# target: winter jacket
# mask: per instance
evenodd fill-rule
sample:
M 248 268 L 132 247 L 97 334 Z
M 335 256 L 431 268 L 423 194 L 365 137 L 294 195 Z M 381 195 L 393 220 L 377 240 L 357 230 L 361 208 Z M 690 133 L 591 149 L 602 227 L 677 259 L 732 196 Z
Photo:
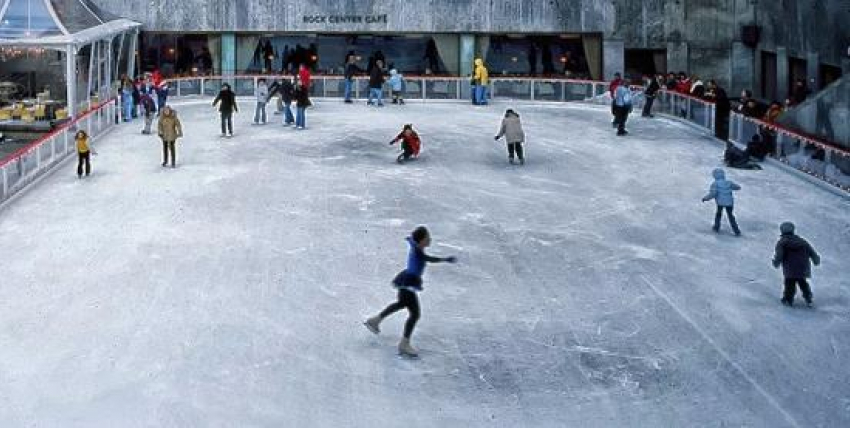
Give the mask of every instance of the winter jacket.
M 816 265 L 820 265 L 820 258 L 818 254 L 807 241 L 793 233 L 783 233 L 776 246 L 773 261 L 774 268 L 782 265 L 783 270 L 783 274 L 786 278 L 797 279 L 811 278 L 811 261 Z
M 233 91 L 229 89 L 222 89 L 214 100 L 213 103 L 214 106 L 220 103 L 219 108 L 220 113 L 228 114 L 234 112 L 238 112 L 238 108 L 236 102 L 235 95 Z
M 713 171 L 713 176 L 716 180 L 711 184 L 709 192 L 703 199 L 703 201 L 714 199 L 718 206 L 727 207 L 733 207 L 734 203 L 733 192 L 741 189 L 740 185 L 725 179 L 725 173 L 722 169 L 718 168 Z
M 691 88 L 691 81 L 688 79 L 679 80 L 676 86 L 676 92 L 683 94 L 690 94 Z
M 660 86 L 656 78 L 652 78 L 648 86 L 645 91 L 646 98 L 647 97 L 655 97 L 660 89 Z
M 702 98 L 705 96 L 705 87 L 702 81 L 701 80 L 697 80 L 692 86 L 690 92 L 691 95 L 695 97 Z
M 74 141 L 76 141 L 76 145 L 77 151 L 79 154 L 85 154 L 90 152 L 91 150 L 88 137 L 83 137 L 85 138 L 79 138 Z
M 313 104 L 309 99 L 309 93 L 308 89 L 304 86 L 299 85 L 299 86 L 295 88 L 293 96 L 296 106 L 300 108 L 304 108 L 308 107 Z
M 266 103 L 268 100 L 268 95 L 269 91 L 268 86 L 264 83 L 258 83 L 258 84 L 255 90 L 255 95 L 257 102 L 262 103 Z
M 309 90 L 311 82 L 311 75 L 309 69 L 305 68 L 301 69 L 298 74 L 299 78 L 299 80 L 303 86 Z
M 173 142 L 182 137 L 182 125 L 175 112 L 169 108 L 164 110 L 159 119 L 158 126 L 158 134 L 163 141 Z
M 344 72 L 344 78 L 348 80 L 353 79 L 353 78 L 357 73 L 361 73 L 363 70 L 355 64 L 351 63 L 347 64 L 346 64 Z
M 621 84 L 616 88 L 614 102 L 616 106 L 621 107 L 632 107 L 632 96 L 630 88 L 626 84 Z
M 269 89 L 269 93 L 267 99 L 268 102 L 271 98 L 276 95 L 280 95 L 281 99 L 284 104 L 289 104 L 293 101 L 294 87 L 290 80 L 285 78 L 280 82 L 275 82 Z
M 376 66 L 372 68 L 370 73 L 369 86 L 371 88 L 380 89 L 383 85 L 385 81 L 383 72 L 381 68 Z
M 504 135 L 508 144 L 524 142 L 524 134 L 521 122 L 519 117 L 514 115 L 510 115 L 503 118 L 499 132 L 497 136 L 499 139 Z
M 409 147 L 412 152 L 414 156 L 418 156 L 420 152 L 421 146 L 421 140 L 416 132 L 412 132 L 410 136 L 405 135 L 403 131 L 393 139 L 392 144 L 400 140 L 402 141 L 402 148 Z
M 140 104 L 144 110 L 144 115 L 151 115 L 155 114 L 157 110 L 156 107 L 156 103 L 151 95 L 142 93 L 140 100 Z
M 402 91 L 403 82 L 403 77 L 396 69 L 392 69 L 390 72 L 389 84 L 393 92 L 398 92 Z
M 473 78 L 477 85 L 489 85 L 489 74 L 487 68 L 485 67 L 482 59 L 475 59 L 474 63 L 475 67 L 474 72 L 474 78 Z
M 617 88 L 623 84 L 623 80 L 620 78 L 616 78 L 609 83 L 609 93 L 612 99 L 615 97 L 615 93 Z

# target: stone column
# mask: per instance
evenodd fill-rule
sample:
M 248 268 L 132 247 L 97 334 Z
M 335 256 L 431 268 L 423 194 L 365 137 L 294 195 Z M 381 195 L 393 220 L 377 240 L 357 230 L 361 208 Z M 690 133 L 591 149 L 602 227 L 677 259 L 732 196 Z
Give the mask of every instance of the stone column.
M 460 76 L 465 77 L 471 75 L 473 71 L 473 61 L 475 57 L 475 35 L 469 34 L 460 34 L 459 64 Z
M 785 47 L 776 46 L 776 66 L 777 96 L 781 103 L 783 101 L 789 96 L 789 64 L 787 50 Z
M 619 40 L 603 39 L 602 45 L 603 63 L 603 76 L 605 80 L 612 80 L 616 72 L 624 73 L 624 40 Z
M 224 76 L 233 76 L 236 71 L 236 37 L 234 33 L 223 33 L 221 36 L 221 74 Z
M 688 73 L 689 71 L 689 45 L 685 42 L 667 42 L 667 71 L 677 73 L 681 71 Z
M 727 93 L 737 94 L 746 89 L 752 90 L 756 93 L 754 86 L 756 72 L 755 69 L 755 53 L 754 49 L 749 48 L 739 41 L 735 41 L 732 45 L 731 56 L 730 60 L 731 68 L 730 84 L 727 89 Z
M 807 75 L 809 88 L 813 93 L 819 91 L 821 86 L 820 75 L 820 68 L 819 53 L 815 52 L 808 52 L 806 56 L 807 64 Z

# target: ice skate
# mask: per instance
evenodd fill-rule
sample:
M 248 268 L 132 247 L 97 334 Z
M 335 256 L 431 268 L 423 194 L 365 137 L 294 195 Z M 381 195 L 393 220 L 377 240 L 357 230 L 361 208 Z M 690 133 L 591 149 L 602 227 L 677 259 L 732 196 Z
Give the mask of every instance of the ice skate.
M 418 351 L 410 345 L 410 340 L 406 338 L 403 338 L 398 345 L 398 349 L 399 355 L 410 358 L 418 358 Z
M 369 318 L 363 323 L 365 327 L 375 334 L 380 334 L 380 328 L 379 323 L 380 325 L 381 320 L 380 316 L 376 316 Z
M 789 300 L 787 300 L 783 298 L 783 299 L 780 300 L 782 304 L 786 306 L 791 307 L 793 306 L 793 302 Z
M 525 161 L 524 162 L 524 158 L 520 158 L 519 160 L 519 164 L 522 165 L 524 165 Z

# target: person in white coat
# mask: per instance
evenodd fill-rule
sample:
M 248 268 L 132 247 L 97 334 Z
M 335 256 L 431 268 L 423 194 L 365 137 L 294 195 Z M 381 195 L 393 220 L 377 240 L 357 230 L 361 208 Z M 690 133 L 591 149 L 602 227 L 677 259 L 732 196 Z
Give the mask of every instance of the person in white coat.
M 520 165 L 524 164 L 524 152 L 523 145 L 525 137 L 519 114 L 509 108 L 505 113 L 499 132 L 495 137 L 495 141 L 504 136 L 507 142 L 509 161 L 512 165 L 514 162 L 514 157 L 516 152 Z
M 254 124 L 265 124 L 267 120 L 266 113 L 266 106 L 268 99 L 269 90 L 265 79 L 259 79 L 255 89 L 256 105 L 254 120 Z

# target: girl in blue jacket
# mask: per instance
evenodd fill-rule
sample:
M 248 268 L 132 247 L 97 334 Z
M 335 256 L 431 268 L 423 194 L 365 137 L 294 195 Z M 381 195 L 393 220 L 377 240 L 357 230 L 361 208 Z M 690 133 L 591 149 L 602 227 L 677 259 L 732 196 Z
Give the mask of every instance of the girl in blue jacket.
M 424 249 L 429 246 L 431 241 L 429 232 L 424 226 L 420 226 L 406 239 L 409 245 L 407 268 L 399 273 L 392 281 L 393 286 L 398 290 L 398 300 L 388 306 L 379 314 L 366 320 L 364 324 L 369 330 L 376 334 L 380 333 L 380 322 L 388 316 L 404 308 L 408 309 L 409 315 L 404 328 L 403 337 L 398 346 L 399 354 L 410 357 L 416 357 L 419 353 L 410 345 L 410 339 L 416 324 L 420 316 L 420 310 L 418 298 L 416 293 L 422 291 L 422 278 L 427 262 L 434 263 L 443 262 L 456 263 L 456 258 L 452 256 L 443 258 L 439 257 L 433 257 L 425 253 Z
M 734 199 L 733 192 L 742 189 L 739 185 L 726 179 L 724 169 L 718 168 L 713 171 L 713 176 L 715 181 L 711 184 L 709 192 L 702 200 L 704 202 L 714 199 L 716 201 L 717 207 L 713 229 L 715 232 L 719 232 L 721 218 L 723 210 L 726 210 L 730 224 L 736 236 L 742 235 L 733 212 L 734 206 Z

